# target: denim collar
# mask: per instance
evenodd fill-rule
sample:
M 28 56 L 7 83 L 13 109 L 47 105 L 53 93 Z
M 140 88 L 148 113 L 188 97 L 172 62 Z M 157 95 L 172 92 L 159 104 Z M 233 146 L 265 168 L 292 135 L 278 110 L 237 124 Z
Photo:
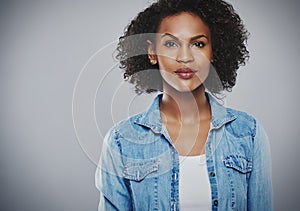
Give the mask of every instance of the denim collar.
M 154 133 L 163 133 L 164 128 L 160 114 L 160 108 L 159 106 L 162 98 L 162 94 L 159 94 L 154 100 L 153 102 L 147 111 L 142 113 L 134 122 L 137 124 L 150 128 Z M 209 93 L 205 92 L 206 96 L 209 101 L 211 107 L 212 117 L 211 124 L 212 128 L 210 129 L 215 129 L 220 127 L 233 120 L 236 119 L 236 116 L 223 106 Z

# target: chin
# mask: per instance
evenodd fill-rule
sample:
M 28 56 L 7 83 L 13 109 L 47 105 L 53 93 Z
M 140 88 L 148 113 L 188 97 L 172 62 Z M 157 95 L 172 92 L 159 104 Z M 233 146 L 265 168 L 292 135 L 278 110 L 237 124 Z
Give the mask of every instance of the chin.
M 164 85 L 163 87 L 164 91 L 170 91 L 168 92 L 172 91 L 184 93 L 192 92 L 197 90 L 201 87 L 203 87 L 203 83 L 198 83 L 194 84 L 196 83 L 191 84 L 181 83 L 175 83 L 177 84 L 171 83 L 164 83 Z

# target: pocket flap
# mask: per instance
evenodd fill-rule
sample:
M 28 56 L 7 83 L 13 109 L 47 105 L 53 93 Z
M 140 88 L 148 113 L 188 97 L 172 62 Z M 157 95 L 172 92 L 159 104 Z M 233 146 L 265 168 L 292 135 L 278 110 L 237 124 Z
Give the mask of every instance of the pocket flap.
M 150 173 L 158 171 L 158 161 L 156 160 L 146 160 L 142 161 L 135 161 L 126 163 L 125 166 L 123 173 L 124 173 L 124 177 L 131 180 L 140 181 L 144 179 Z
M 226 156 L 224 160 L 224 163 L 226 167 L 232 168 L 242 173 L 246 173 L 251 171 L 252 169 L 252 160 L 240 155 L 228 155 L 230 156 Z

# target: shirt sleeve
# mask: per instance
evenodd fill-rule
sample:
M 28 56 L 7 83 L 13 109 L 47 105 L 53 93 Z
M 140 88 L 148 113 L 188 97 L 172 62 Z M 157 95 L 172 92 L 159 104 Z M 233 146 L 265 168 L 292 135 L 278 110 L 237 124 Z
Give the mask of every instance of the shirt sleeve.
M 272 180 L 271 161 L 271 157 L 269 141 L 268 137 L 262 125 L 256 122 L 256 133 L 254 137 L 254 145 L 253 156 L 252 171 L 249 179 L 248 192 L 248 210 L 273 211 L 273 197 Z
M 100 200 L 98 208 L 98 211 L 107 211 L 122 210 L 126 211 L 132 210 L 131 205 L 130 193 L 126 181 L 123 176 L 123 164 L 121 155 L 120 150 L 117 143 L 115 131 L 112 128 L 107 134 L 104 139 L 102 147 L 102 151 L 95 175 L 95 182 L 96 186 L 100 193 Z

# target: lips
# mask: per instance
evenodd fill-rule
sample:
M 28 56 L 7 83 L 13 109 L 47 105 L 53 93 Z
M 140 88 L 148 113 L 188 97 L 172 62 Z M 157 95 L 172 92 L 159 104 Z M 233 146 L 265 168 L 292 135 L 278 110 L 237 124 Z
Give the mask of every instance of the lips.
M 181 68 L 175 71 L 175 75 L 176 73 L 178 76 L 179 77 L 183 79 L 188 79 L 192 78 L 195 74 L 196 71 L 193 70 L 189 68 Z

